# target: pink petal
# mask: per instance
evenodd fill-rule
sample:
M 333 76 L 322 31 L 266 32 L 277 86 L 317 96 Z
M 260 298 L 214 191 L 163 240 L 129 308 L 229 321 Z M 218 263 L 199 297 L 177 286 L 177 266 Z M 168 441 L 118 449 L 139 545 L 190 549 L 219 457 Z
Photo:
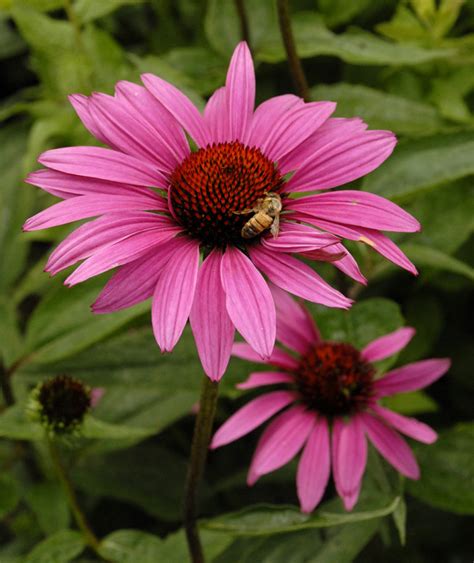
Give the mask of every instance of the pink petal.
M 229 121 L 229 113 L 227 107 L 227 97 L 225 87 L 218 88 L 209 99 L 204 110 L 204 117 L 211 135 L 213 142 L 217 143 L 230 141 L 231 139 Z
M 408 445 L 402 437 L 396 432 L 376 418 L 366 413 L 361 413 L 361 417 L 365 429 L 370 440 L 383 457 L 402 474 L 411 479 L 418 479 L 420 475 L 418 464 L 413 453 Z
M 267 284 L 250 260 L 239 249 L 228 246 L 221 262 L 221 277 L 226 297 L 226 304 L 229 315 L 236 328 L 244 338 L 254 349 L 260 355 L 265 358 L 270 357 L 274 346 L 276 330 L 276 320 L 275 307 L 272 296 Z
M 138 120 L 133 116 L 119 99 L 104 94 L 96 93 L 91 96 L 89 107 L 91 115 L 102 125 L 113 144 L 119 151 L 147 161 L 155 165 L 161 170 L 167 173 L 171 173 L 178 163 L 169 153 L 166 145 L 145 122 Z
M 357 226 L 351 226 L 343 225 L 326 219 L 299 212 L 292 215 L 292 219 L 305 221 L 347 239 L 365 243 L 378 253 L 399 266 L 416 275 L 417 271 L 415 267 L 402 251 L 385 235 L 375 230 Z
M 373 229 L 403 232 L 412 232 L 420 230 L 420 224 L 415 218 L 403 210 L 397 205 L 384 198 L 374 194 L 353 190 L 343 190 L 330 192 L 289 200 L 285 203 L 285 209 L 300 211 L 313 216 L 340 223 L 365 227 Z
M 250 374 L 247 380 L 243 382 L 236 385 L 237 388 L 246 390 L 256 388 L 263 386 L 276 384 L 281 383 L 290 383 L 294 380 L 289 374 L 281 372 L 255 372 Z
M 215 249 L 208 256 L 200 268 L 194 301 L 190 315 L 190 322 L 194 335 L 199 356 L 205 372 L 212 380 L 217 381 L 221 378 L 227 367 L 231 354 L 234 335 L 234 327 L 226 309 L 226 300 L 220 277 L 222 254 L 220 250 Z
M 89 98 L 81 94 L 68 95 L 68 98 L 75 111 L 84 125 L 92 135 L 105 144 L 112 146 L 113 145 L 102 131 L 99 124 L 91 114 L 89 107 Z
M 261 242 L 264 247 L 280 252 L 294 253 L 307 252 L 318 249 L 324 249 L 339 242 L 340 239 L 331 234 L 320 232 L 309 226 L 291 222 L 283 221 L 277 238 L 270 235 L 261 238 Z
M 328 482 L 330 474 L 330 445 L 329 432 L 327 420 L 323 417 L 318 417 L 311 433 L 308 438 L 298 465 L 297 476 L 297 490 L 302 512 L 311 513 L 321 500 Z
M 292 370 L 296 369 L 300 362 L 282 350 L 276 347 L 273 350 L 269 358 L 263 359 L 261 355 L 255 351 L 252 347 L 244 343 L 234 343 L 232 350 L 232 355 L 252 362 L 269 364 L 283 369 Z
M 120 195 L 131 196 L 138 194 L 156 198 L 163 202 L 162 209 L 166 211 L 167 205 L 163 198 L 154 193 L 151 189 L 144 187 L 133 186 L 78 176 L 47 169 L 39 169 L 29 174 L 25 181 L 26 182 L 39 187 L 45 191 L 61 198 L 66 199 L 82 195 L 104 195 L 115 196 Z
M 274 284 L 304 299 L 332 307 L 348 309 L 353 302 L 324 281 L 311 267 L 288 255 L 281 253 L 273 253 L 262 246 L 248 247 L 248 250 L 251 258 L 257 267 L 263 271 Z
M 159 276 L 168 262 L 175 254 L 182 241 L 177 237 L 151 250 L 141 257 L 119 268 L 109 280 L 92 306 L 93 313 L 108 313 L 130 307 L 153 296 L 156 285 Z
M 117 214 L 111 213 L 80 226 L 62 241 L 49 257 L 45 270 L 53 275 L 80 260 L 86 258 L 103 247 L 116 243 L 133 234 L 162 226 L 166 228 L 171 225 L 171 220 L 167 217 L 141 211 Z
M 285 106 L 278 108 L 276 103 L 266 102 L 259 107 L 260 111 L 256 112 L 250 136 L 250 146 L 257 145 L 267 157 L 274 161 L 278 161 L 302 143 L 323 124 L 334 111 L 337 104 L 330 102 L 318 102 L 302 103 L 301 99 L 297 103 L 285 99 Z
M 174 257 L 169 261 L 159 278 L 154 293 L 152 307 L 152 321 L 154 334 L 162 352 L 171 351 L 181 336 L 189 316 L 195 293 L 199 266 L 199 244 L 193 240 L 182 239 L 180 246 L 176 249 Z
M 397 353 L 407 345 L 413 337 L 416 331 L 410 327 L 403 327 L 389 334 L 383 336 L 371 342 L 361 351 L 361 355 L 366 361 L 371 362 L 382 360 Z
M 245 143 L 250 146 L 256 146 L 263 150 L 270 137 L 272 137 L 274 133 L 276 123 L 281 121 L 291 108 L 300 107 L 304 106 L 304 101 L 295 95 L 287 94 L 273 97 L 261 103 L 256 109 L 253 116 L 251 126 L 247 132 Z
M 296 192 L 326 189 L 342 185 L 362 177 L 375 169 L 386 160 L 393 150 L 396 143 L 396 138 L 391 132 L 371 130 L 359 132 L 348 138 L 335 137 L 313 153 L 300 167 L 285 187 L 285 191 Z
M 414 391 L 426 387 L 438 379 L 447 372 L 451 364 L 451 360 L 447 359 L 430 359 L 412 363 L 389 372 L 380 379 L 374 382 L 374 390 L 377 397 L 381 397 L 403 392 Z
M 249 48 L 245 42 L 240 42 L 235 49 L 230 62 L 226 80 L 226 85 L 225 89 L 227 105 L 229 125 L 230 140 L 242 140 L 244 137 L 252 117 L 255 101 L 255 75 L 252 58 Z
M 322 261 L 328 261 L 332 262 L 334 266 L 359 283 L 365 285 L 367 284 L 367 280 L 361 271 L 355 259 L 340 242 L 326 248 L 320 251 L 319 250 L 302 253 L 302 256 L 315 260 Z
M 367 125 L 359 118 L 329 118 L 309 137 L 305 141 L 283 157 L 279 161 L 280 170 L 282 174 L 297 170 L 306 161 L 310 162 L 315 155 L 322 154 L 326 151 L 333 150 L 341 141 L 341 139 L 346 139 L 367 129 Z
M 62 201 L 48 208 L 28 219 L 22 228 L 26 231 L 44 229 L 108 213 L 125 213 L 130 211 L 161 210 L 160 208 L 164 206 L 164 201 L 150 193 L 150 195 L 145 195 L 139 194 L 127 196 L 116 196 L 96 195 L 76 197 Z
M 294 401 L 295 397 L 294 393 L 287 391 L 275 391 L 260 396 L 248 403 L 229 418 L 219 429 L 215 434 L 210 445 L 211 450 L 217 448 L 236 440 L 252 431 L 279 411 Z
M 365 470 L 367 459 L 367 443 L 364 434 L 361 418 L 357 415 L 347 422 L 340 418 L 335 418 L 333 426 L 332 447 L 332 455 L 333 475 L 337 491 L 339 495 L 343 500 L 346 510 L 350 511 L 355 505 L 359 495 L 362 478 Z
M 181 232 L 181 227 L 158 227 L 160 228 L 151 229 L 131 235 L 127 238 L 112 245 L 109 245 L 99 250 L 81 264 L 65 281 L 65 285 L 71 286 L 75 285 L 118 266 L 126 264 L 144 255 L 151 249 L 158 246 L 171 239 Z
M 190 149 L 184 133 L 174 117 L 169 113 L 167 109 L 150 94 L 147 89 L 131 82 L 125 81 L 119 81 L 116 86 L 116 97 L 126 106 L 136 119 L 140 120 L 153 130 L 154 135 L 160 143 L 172 157 L 176 165 L 183 161 L 190 153 Z
M 123 153 L 100 147 L 85 147 L 77 146 L 50 150 L 41 155 L 38 161 L 49 168 L 75 175 L 141 186 L 148 186 L 167 187 L 168 181 L 165 175 L 155 166 L 147 162 Z
M 277 314 L 277 339 L 288 348 L 303 355 L 307 353 L 309 349 L 320 341 L 320 334 L 312 318 L 307 310 L 300 304 L 295 301 L 290 295 L 271 283 L 270 287 L 275 303 Z
M 300 405 L 296 405 L 287 410 L 270 423 L 261 436 L 252 460 L 247 481 L 249 485 L 254 484 L 259 477 L 281 467 L 291 460 L 300 450 L 306 441 L 314 426 L 315 415 Z
M 424 443 L 431 444 L 437 440 L 437 433 L 429 426 L 413 418 L 407 417 L 392 411 L 379 405 L 374 404 L 370 407 L 374 412 L 388 424 L 400 432 L 414 439 Z
M 92 388 L 90 395 L 91 397 L 91 407 L 94 408 L 98 405 L 104 395 L 106 391 L 105 388 L 100 387 L 99 387 Z
M 141 78 L 146 88 L 172 115 L 176 120 L 189 134 L 200 147 L 204 147 L 212 141 L 208 128 L 203 118 L 197 109 L 187 96 L 174 86 L 162 79 L 151 74 L 143 74 Z

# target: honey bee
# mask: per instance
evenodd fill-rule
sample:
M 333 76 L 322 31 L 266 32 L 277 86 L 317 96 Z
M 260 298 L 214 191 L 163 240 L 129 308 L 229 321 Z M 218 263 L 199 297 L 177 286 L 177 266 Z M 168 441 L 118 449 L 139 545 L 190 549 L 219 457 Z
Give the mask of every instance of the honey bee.
M 235 213 L 238 214 L 247 214 L 254 211 L 254 215 L 246 222 L 241 231 L 241 236 L 245 239 L 250 239 L 260 234 L 268 228 L 275 239 L 278 235 L 279 231 L 279 219 L 282 206 L 280 195 L 274 192 L 267 192 L 265 197 L 257 201 L 256 205 L 252 208 Z

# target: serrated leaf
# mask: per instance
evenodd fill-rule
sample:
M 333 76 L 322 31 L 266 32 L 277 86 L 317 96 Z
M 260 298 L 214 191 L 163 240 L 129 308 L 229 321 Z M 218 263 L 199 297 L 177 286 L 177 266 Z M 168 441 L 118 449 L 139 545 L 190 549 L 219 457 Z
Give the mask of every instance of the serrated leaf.
M 315 100 L 329 100 L 337 102 L 336 116 L 347 117 L 360 117 L 366 121 L 371 129 L 388 129 L 398 133 L 410 135 L 424 135 L 435 132 L 443 127 L 443 121 L 434 107 L 426 103 L 419 102 L 362 85 L 340 83 L 333 85 L 318 85 L 311 89 L 311 97 Z
M 85 544 L 81 534 L 79 532 L 70 530 L 62 530 L 50 536 L 37 545 L 24 559 L 24 563 L 69 563 L 84 550 Z
M 437 508 L 460 514 L 474 514 L 474 423 L 465 423 L 457 426 L 440 434 L 437 442 L 428 446 L 415 443 L 413 446 L 421 468 L 421 479 L 417 481 L 407 481 L 408 492 L 423 501 Z

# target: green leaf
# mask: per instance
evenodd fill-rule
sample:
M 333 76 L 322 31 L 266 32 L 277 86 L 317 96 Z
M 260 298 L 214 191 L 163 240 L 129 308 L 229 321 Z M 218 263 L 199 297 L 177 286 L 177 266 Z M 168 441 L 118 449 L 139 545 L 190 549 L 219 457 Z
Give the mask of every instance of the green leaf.
M 20 499 L 20 493 L 18 483 L 12 476 L 7 473 L 2 473 L 0 476 L 0 518 L 4 518 L 9 513 L 16 507 Z
M 406 529 L 407 509 L 405 500 L 402 498 L 398 506 L 393 513 L 392 517 L 398 532 L 401 545 L 405 545 L 406 541 Z
M 413 415 L 422 413 L 435 412 L 438 410 L 438 405 L 432 398 L 422 391 L 417 391 L 406 393 L 383 398 L 383 405 L 395 411 L 405 415 Z
M 84 420 L 81 429 L 81 433 L 85 438 L 94 439 L 120 439 L 141 439 L 153 433 L 148 429 L 139 428 L 105 422 L 95 418 L 91 415 L 87 415 Z
M 318 7 L 329 27 L 337 26 L 349 22 L 356 16 L 368 8 L 372 0 L 359 0 L 355 2 L 352 0 L 317 0 Z
M 334 85 L 319 85 L 311 89 L 311 97 L 315 100 L 332 100 L 337 102 L 336 116 L 347 117 L 360 117 L 366 121 L 371 128 L 388 129 L 398 133 L 410 135 L 424 135 L 435 132 L 442 128 L 443 122 L 435 108 L 425 103 L 413 101 L 403 97 L 391 94 L 362 85 L 347 84 L 342 82 Z
M 22 339 L 20 334 L 16 310 L 13 303 L 9 300 L 7 300 L 0 296 L 0 359 L 3 363 L 5 368 L 9 368 L 20 355 L 22 347 Z
M 81 22 L 86 23 L 110 14 L 122 6 L 127 5 L 140 5 L 145 0 L 102 0 L 98 3 L 97 0 L 77 0 L 74 6 L 76 15 Z
M 203 521 L 201 525 L 204 529 L 218 531 L 235 535 L 254 536 L 273 534 L 313 528 L 321 528 L 353 523 L 382 517 L 392 513 L 401 501 L 399 496 L 386 505 L 372 510 L 356 510 L 350 513 L 339 513 L 326 511 L 323 506 L 312 514 L 304 514 L 295 507 L 289 506 L 278 506 L 262 504 L 245 508 L 239 511 L 222 515 L 207 521 Z
M 407 488 L 410 493 L 419 499 L 437 508 L 460 514 L 474 514 L 474 423 L 465 423 L 457 426 L 440 434 L 438 441 L 430 446 L 415 443 L 413 447 L 421 468 L 421 479 L 417 481 L 407 481 Z
M 27 49 L 25 43 L 9 24 L 4 14 L 0 14 L 0 60 L 15 56 Z
M 377 31 L 387 37 L 396 41 L 413 41 L 413 42 L 426 40 L 429 36 L 429 31 L 422 24 L 413 12 L 406 6 L 399 4 L 395 13 L 391 21 L 378 24 L 376 27 Z
M 426 246 L 406 243 L 401 245 L 401 248 L 414 263 L 422 267 L 428 267 L 442 270 L 458 274 L 474 281 L 474 269 L 459 260 L 448 255 L 434 248 Z
M 408 65 L 414 65 L 454 56 L 457 52 L 453 49 L 440 48 L 429 49 L 406 43 L 398 44 L 387 41 L 373 34 L 360 30 L 353 29 L 348 32 L 336 34 L 325 27 L 320 17 L 313 12 L 299 12 L 292 17 L 293 28 L 299 56 L 305 58 L 320 55 L 328 55 L 340 58 L 347 63 L 365 65 L 387 65 L 391 66 Z M 275 35 L 269 37 L 256 55 L 259 60 L 271 63 L 281 62 L 286 58 L 280 37 Z
M 52 534 L 60 530 L 68 528 L 70 521 L 70 514 L 67 500 L 63 490 L 58 482 L 47 481 L 30 484 L 24 494 L 25 499 L 28 504 L 35 514 L 42 531 L 47 535 Z
M 24 563 L 69 563 L 84 550 L 85 544 L 81 534 L 79 532 L 70 530 L 62 530 L 50 536 L 36 546 L 24 559 Z
M 17 404 L 4 410 L 0 415 L 0 437 L 22 440 L 38 440 L 44 438 L 44 430 L 40 425 L 30 420 L 26 415 L 24 405 Z
M 442 183 L 455 180 L 474 173 L 474 160 L 472 156 L 474 149 L 474 133 L 466 132 L 432 136 L 424 139 L 409 141 L 400 144 L 391 157 L 379 168 L 367 176 L 363 184 L 363 189 L 389 198 L 398 198 L 410 196 L 420 191 Z
M 90 305 L 95 299 L 104 282 L 99 278 L 72 288 L 67 288 L 59 285 L 59 279 L 51 290 L 34 311 L 28 324 L 26 335 L 26 349 L 29 359 L 37 363 L 43 363 L 55 361 L 68 357 L 82 350 L 112 334 L 148 309 L 148 304 L 144 302 L 133 308 L 107 315 L 94 315 L 90 310 Z

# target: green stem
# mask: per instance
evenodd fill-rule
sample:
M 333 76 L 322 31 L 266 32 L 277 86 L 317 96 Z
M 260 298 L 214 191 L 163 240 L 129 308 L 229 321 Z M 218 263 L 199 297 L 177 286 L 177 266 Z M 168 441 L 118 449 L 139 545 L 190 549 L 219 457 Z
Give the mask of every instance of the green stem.
M 243 41 L 250 45 L 250 37 L 248 20 L 244 0 L 235 0 L 236 9 L 237 11 L 240 23 L 241 37 Z
M 57 448 L 53 440 L 48 437 L 47 440 L 51 459 L 68 500 L 69 505 L 77 524 L 83 535 L 86 542 L 100 558 L 99 547 L 100 542 L 92 530 L 88 522 L 84 513 L 80 507 L 78 501 L 73 485 L 68 475 Z
M 291 23 L 288 5 L 288 0 L 277 0 L 277 7 L 280 30 L 287 57 L 289 67 L 298 95 L 303 98 L 306 102 L 310 101 L 309 89 L 302 65 L 297 53 Z
M 185 487 L 184 508 L 184 522 L 189 552 L 193 563 L 204 563 L 204 556 L 196 522 L 198 491 L 206 460 L 218 396 L 218 382 L 213 382 L 204 374 L 202 383 L 199 409 L 195 423 L 189 464 Z

